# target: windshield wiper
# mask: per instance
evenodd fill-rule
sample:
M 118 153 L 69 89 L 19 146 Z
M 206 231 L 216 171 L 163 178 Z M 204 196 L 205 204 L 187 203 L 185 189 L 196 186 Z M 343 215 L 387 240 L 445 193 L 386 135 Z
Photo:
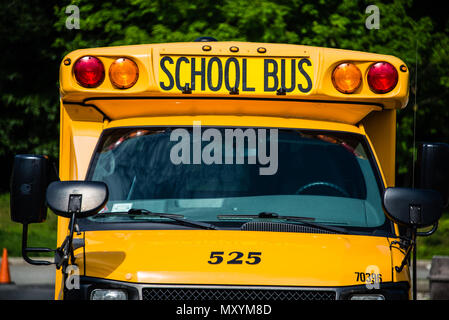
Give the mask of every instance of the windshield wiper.
M 165 218 L 170 219 L 177 222 L 177 224 L 182 225 L 204 229 L 213 230 L 218 230 L 218 228 L 211 224 L 194 221 L 185 219 L 183 215 L 166 213 L 158 213 L 154 212 L 144 209 L 132 209 L 122 212 L 106 212 L 95 215 L 94 218 L 101 218 L 110 216 L 115 214 L 122 215 L 131 215 L 136 216 L 140 215 L 156 217 Z
M 347 234 L 349 232 L 342 228 L 331 226 L 321 224 L 312 222 L 310 222 L 316 219 L 312 217 L 286 216 L 283 216 L 276 213 L 268 212 L 262 212 L 256 215 L 218 215 L 217 218 L 220 219 L 252 219 L 256 218 L 263 219 L 278 219 L 282 220 L 298 222 L 306 226 L 320 229 L 337 233 Z
M 140 215 L 158 217 L 163 218 L 167 218 L 172 220 L 178 222 L 178 224 L 194 227 L 211 230 L 217 230 L 218 228 L 211 224 L 195 221 L 185 219 L 184 216 L 176 214 L 162 213 L 158 213 L 154 212 L 144 209 L 132 209 L 128 210 L 127 214 L 134 215 Z

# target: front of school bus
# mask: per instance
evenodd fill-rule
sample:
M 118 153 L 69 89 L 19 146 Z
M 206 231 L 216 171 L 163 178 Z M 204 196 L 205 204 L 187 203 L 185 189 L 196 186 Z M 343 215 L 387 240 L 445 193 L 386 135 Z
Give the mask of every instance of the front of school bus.
M 233 42 L 193 42 L 86 49 L 74 51 L 65 57 L 60 67 L 61 111 L 59 176 L 61 180 L 103 181 L 108 186 L 108 202 L 98 214 L 76 220 L 73 263 L 78 267 L 80 287 L 69 291 L 62 269 L 57 270 L 55 298 L 59 299 L 234 300 L 256 299 L 267 300 L 408 299 L 410 290 L 409 267 L 397 268 L 404 260 L 404 251 L 398 237 L 398 226 L 388 219 L 381 204 L 385 188 L 394 186 L 396 110 L 405 107 L 408 99 L 408 69 L 402 61 L 392 56 L 296 45 Z M 69 218 L 58 217 L 58 246 L 67 236 Z

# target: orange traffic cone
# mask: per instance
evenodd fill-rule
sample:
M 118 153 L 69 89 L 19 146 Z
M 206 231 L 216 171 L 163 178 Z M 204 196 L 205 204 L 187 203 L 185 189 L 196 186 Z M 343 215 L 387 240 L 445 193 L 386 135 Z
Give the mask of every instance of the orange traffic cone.
M 11 282 L 9 269 L 8 258 L 7 249 L 5 248 L 3 248 L 3 252 L 1 264 L 0 273 L 0 284 L 10 284 Z

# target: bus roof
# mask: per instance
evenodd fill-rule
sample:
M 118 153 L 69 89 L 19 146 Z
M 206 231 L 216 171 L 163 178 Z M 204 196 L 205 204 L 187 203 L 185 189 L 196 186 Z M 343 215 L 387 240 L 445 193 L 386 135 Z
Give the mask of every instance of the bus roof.
M 311 118 L 320 118 L 319 111 L 324 110 L 329 116 L 320 115 L 326 119 L 334 112 L 345 112 L 343 105 L 347 106 L 347 113 L 354 113 L 356 108 L 360 114 L 344 122 L 355 122 L 373 110 L 398 109 L 405 107 L 408 101 L 409 76 L 408 69 L 404 62 L 394 56 L 347 50 L 287 44 L 278 44 L 239 42 L 184 42 L 82 49 L 71 52 L 63 60 L 60 67 L 60 93 L 63 102 L 74 104 L 94 105 L 98 108 L 109 108 L 109 118 L 140 116 L 139 112 L 128 107 L 130 115 L 122 110 L 117 116 L 107 102 L 125 99 L 134 99 L 144 105 L 146 99 L 172 99 L 176 100 L 209 99 L 267 101 L 284 101 L 290 104 L 309 105 L 311 101 L 322 106 Z M 391 91 L 384 93 L 376 92 L 368 81 L 368 75 L 374 64 L 385 63 L 393 67 L 397 75 L 397 82 Z M 360 75 L 360 83 L 351 93 L 346 93 L 336 86 L 335 73 L 336 67 L 342 64 L 351 65 Z M 97 69 L 91 69 L 86 57 L 94 61 L 100 61 L 99 69 L 103 68 L 103 77 L 98 76 L 99 81 L 93 85 L 84 85 L 82 72 L 89 77 Z M 120 85 L 122 80 L 126 82 L 129 77 L 135 78 L 128 89 Z M 285 112 L 285 116 L 301 117 L 301 113 Z M 276 104 L 272 104 L 274 109 L 266 112 L 272 115 L 276 113 Z M 351 73 L 348 78 L 345 74 L 342 81 L 351 81 Z M 339 106 L 334 111 L 332 107 L 326 109 L 326 105 Z M 132 67 L 135 63 L 136 69 L 128 68 L 124 60 Z

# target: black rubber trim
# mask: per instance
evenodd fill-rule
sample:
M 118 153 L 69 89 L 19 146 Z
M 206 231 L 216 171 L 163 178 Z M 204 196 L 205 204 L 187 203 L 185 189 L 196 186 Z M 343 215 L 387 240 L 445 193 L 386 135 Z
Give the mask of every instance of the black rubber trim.
M 379 289 L 369 289 L 364 285 L 360 285 L 336 287 L 326 287 L 316 286 L 312 287 L 290 286 L 268 286 L 266 287 L 283 289 L 287 287 L 290 289 L 307 290 L 323 290 L 336 291 L 336 300 L 350 300 L 351 296 L 355 294 L 380 294 L 384 296 L 386 300 L 409 300 L 409 291 L 410 287 L 409 282 L 387 282 L 379 284 Z M 80 289 L 66 290 L 64 300 L 89 300 L 91 292 L 95 289 L 102 289 L 112 288 L 125 290 L 128 294 L 128 300 L 140 300 L 138 287 L 152 286 L 156 284 L 135 283 L 85 276 L 80 276 Z M 231 287 L 234 285 L 225 285 L 203 284 L 197 286 L 215 286 L 221 288 Z M 175 288 L 178 286 L 187 286 L 195 288 L 195 285 L 189 284 L 180 284 L 171 284 Z M 249 288 L 254 287 L 260 288 L 265 286 L 241 285 L 237 285 L 241 287 Z
M 410 284 L 405 281 L 401 282 L 387 282 L 379 284 L 379 289 L 368 289 L 365 285 L 361 285 L 341 287 L 337 287 L 337 300 L 350 300 L 351 296 L 355 294 L 380 294 L 384 296 L 386 300 L 409 300 L 409 294 Z
M 75 104 L 85 106 L 90 106 L 94 107 L 92 104 L 89 104 L 90 101 L 105 100 L 233 100 L 256 101 L 266 101 L 279 102 L 283 101 L 294 102 L 320 103 L 339 104 L 353 104 L 371 106 L 377 106 L 384 110 L 384 105 L 380 103 L 372 102 L 352 101 L 340 100 L 318 100 L 295 98 L 289 98 L 286 96 L 277 96 L 272 98 L 250 97 L 245 97 L 237 96 L 239 97 L 233 95 L 232 97 L 214 96 L 207 97 L 201 96 L 202 97 L 192 96 L 159 96 L 119 97 L 97 97 L 87 98 L 80 102 L 67 102 L 63 100 L 63 104 Z M 99 110 L 99 109 L 96 105 L 95 108 Z M 100 111 L 105 116 L 104 112 Z
M 90 300 L 90 296 L 93 290 L 98 289 L 121 289 L 127 292 L 128 300 L 139 300 L 139 291 L 134 285 L 129 285 L 125 282 L 106 279 L 90 277 L 80 276 L 80 285 L 79 289 L 65 290 L 64 295 L 64 300 Z

